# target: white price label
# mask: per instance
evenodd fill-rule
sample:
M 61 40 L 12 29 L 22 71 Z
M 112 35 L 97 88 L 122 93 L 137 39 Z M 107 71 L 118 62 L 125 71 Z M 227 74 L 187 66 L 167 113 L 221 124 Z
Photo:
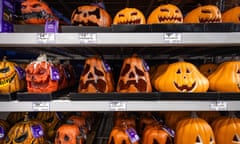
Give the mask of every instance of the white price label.
M 210 105 L 210 109 L 213 110 L 227 110 L 228 105 L 227 102 L 219 101 L 216 102 L 211 104 Z
M 56 38 L 55 33 L 40 33 L 37 35 L 37 39 L 38 43 L 52 43 L 56 42 Z
M 80 43 L 96 43 L 97 41 L 97 34 L 95 33 L 80 33 L 79 35 Z
M 32 105 L 32 110 L 35 111 L 49 111 L 50 109 L 50 103 L 48 102 L 33 102 Z
M 164 33 L 163 38 L 163 40 L 168 42 L 169 43 L 178 43 L 182 42 L 182 34 L 180 33 Z
M 114 101 L 112 102 L 110 102 L 110 110 L 115 111 L 126 111 L 127 109 L 127 103 L 126 102 Z

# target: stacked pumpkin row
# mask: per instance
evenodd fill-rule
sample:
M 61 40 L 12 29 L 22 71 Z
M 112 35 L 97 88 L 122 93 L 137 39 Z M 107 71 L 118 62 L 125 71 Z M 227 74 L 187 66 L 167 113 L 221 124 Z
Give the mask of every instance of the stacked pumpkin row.
M 170 4 L 163 4 L 154 9 L 148 17 L 147 20 L 142 12 L 138 9 L 134 8 L 125 8 L 118 11 L 113 20 L 108 12 L 104 9 L 103 5 L 99 5 L 95 4 L 96 5 L 85 5 L 77 7 L 73 12 L 71 18 L 71 24 L 79 26 L 94 26 L 107 27 L 113 24 L 149 24 L 172 23 L 212 23 L 229 22 L 238 23 L 240 22 L 238 17 L 240 12 L 240 7 L 235 7 L 227 11 L 222 14 L 217 6 L 213 5 L 207 5 L 201 6 L 189 12 L 184 17 L 181 11 L 176 5 Z M 42 1 L 38 0 L 26 0 L 21 3 L 21 10 L 23 17 L 24 22 L 28 24 L 44 24 L 47 19 L 57 19 L 52 12 L 48 5 Z M 38 4 L 38 7 L 32 7 Z
M 17 112 L 13 112 L 8 115 L 6 120 L 0 119 L 0 130 L 1 128 L 0 135 L 1 133 L 0 140 L 0 144 L 10 144 L 14 143 L 29 144 L 48 144 L 52 143 L 57 144 L 85 144 L 92 130 L 95 125 L 96 119 L 96 114 L 89 112 L 70 113 L 62 112 L 41 112 L 37 113 Z
M 240 119 L 233 114 L 235 113 L 231 113 L 227 116 L 222 116 L 217 112 L 202 112 L 194 113 L 190 114 L 190 112 L 161 112 L 165 118 L 165 122 L 157 120 L 150 112 L 140 113 L 140 116 L 138 120 L 138 125 L 136 122 L 136 117 L 129 115 L 124 114 L 122 115 L 117 115 L 115 119 L 115 124 L 111 132 L 109 137 L 108 144 L 123 144 L 121 143 L 130 144 L 174 144 L 233 144 L 240 143 Z M 205 118 L 213 118 L 214 115 L 215 117 L 210 121 L 205 120 Z M 175 125 L 172 128 L 167 125 L 171 123 Z M 204 118 L 200 118 L 202 114 Z

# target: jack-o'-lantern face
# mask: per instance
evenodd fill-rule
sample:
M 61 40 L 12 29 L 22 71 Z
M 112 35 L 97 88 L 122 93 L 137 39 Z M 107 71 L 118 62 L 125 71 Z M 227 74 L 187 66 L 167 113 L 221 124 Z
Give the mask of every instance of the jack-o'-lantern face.
M 48 6 L 47 4 L 40 0 L 26 0 L 21 3 L 21 14 L 22 12 L 24 22 L 28 24 L 45 24 L 46 20 L 50 18 L 54 18 L 53 14 L 51 10 Z
M 121 10 L 120 10 L 115 16 L 113 20 L 113 24 L 145 24 L 146 22 L 145 17 L 141 11 L 135 8 L 125 8 Z
M 74 10 L 71 17 L 71 21 L 72 25 L 83 26 L 92 26 L 109 27 L 111 25 L 112 21 L 111 17 L 108 13 L 107 11 L 100 7 L 92 5 L 83 5 L 85 6 L 80 6 Z
M 222 14 L 222 22 L 231 23 L 240 23 L 240 6 L 236 6 L 236 7 L 229 9 Z
M 148 18 L 147 23 L 150 24 L 168 23 L 183 23 L 183 16 L 181 11 L 177 6 L 170 4 L 164 4 L 166 5 L 161 5 L 152 11 Z
M 71 124 L 64 124 L 60 126 L 57 131 L 56 134 L 54 142 L 54 144 L 84 144 L 83 140 L 82 142 L 82 137 L 79 129 L 77 125 Z
M 122 68 L 120 74 L 117 86 L 117 92 L 151 92 L 152 90 L 149 74 L 148 72 L 149 68 L 145 61 L 141 58 L 135 55 L 134 55 L 131 57 L 127 58 L 124 60 Z
M 184 18 L 184 23 L 221 23 L 222 21 L 222 16 L 220 11 L 218 7 L 214 5 L 207 5 L 203 6 L 200 6 L 189 12 L 187 14 Z
M 58 80 L 60 79 L 59 74 L 59 70 L 50 63 L 46 61 L 35 61 L 31 63 L 26 67 L 26 76 L 27 86 L 28 92 L 53 92 L 57 90 L 58 88 Z
M 78 92 L 94 92 L 92 93 L 99 92 L 112 92 L 114 89 L 114 84 L 110 66 L 99 57 L 97 56 L 95 57 L 91 57 L 87 59 L 86 59 L 83 71 L 80 77 L 80 81 L 79 85 Z
M 178 62 L 170 64 L 165 72 L 156 79 L 155 83 L 161 91 L 174 92 L 205 92 L 208 90 L 209 84 L 208 80 L 204 75 L 200 73 L 196 67 L 192 64 L 187 62 L 181 61 L 183 62 Z
M 22 90 L 23 86 L 21 83 L 21 79 L 22 81 L 25 77 L 25 71 L 15 63 L 14 62 L 10 62 L 6 60 L 4 60 L 0 62 L 0 93 L 6 93 L 15 92 L 21 90 Z

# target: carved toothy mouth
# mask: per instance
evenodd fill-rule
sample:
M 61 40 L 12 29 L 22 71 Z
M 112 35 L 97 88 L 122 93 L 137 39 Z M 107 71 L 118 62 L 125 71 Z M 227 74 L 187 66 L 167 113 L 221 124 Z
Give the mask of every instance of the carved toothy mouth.
M 52 17 L 53 16 L 49 14 L 45 11 L 43 10 L 39 12 L 26 13 L 22 15 L 23 19 L 25 20 L 33 18 L 43 19 L 47 19 Z
M 84 83 L 81 79 L 80 84 L 80 89 L 88 89 L 88 88 L 90 84 L 94 86 L 98 92 L 105 92 L 106 88 L 106 82 L 104 80 L 100 79 L 96 80 L 97 81 L 93 80 L 89 80 Z
M 16 75 L 16 73 L 14 73 L 9 76 L 2 78 L 0 78 L 0 87 L 3 87 L 8 85 L 12 82 Z
M 158 19 L 160 23 L 181 23 L 183 21 L 181 17 L 165 17 L 159 16 Z
M 128 82 L 124 84 L 124 82 L 122 79 L 119 83 L 119 86 L 120 90 L 125 90 L 129 88 L 131 86 L 129 85 L 134 85 L 138 91 L 143 92 L 145 92 L 147 89 L 147 84 L 145 80 L 141 79 L 139 79 L 137 83 L 136 80 L 132 80 L 126 81 Z
M 220 23 L 221 22 L 221 18 L 217 17 L 215 18 L 199 18 L 199 22 L 202 23 Z
M 82 21 L 73 21 L 73 25 L 76 26 L 100 26 L 98 24 L 93 22 L 89 21 L 86 23 Z
M 49 78 L 47 78 L 47 80 L 43 82 L 38 82 L 32 81 L 28 82 L 30 88 L 31 87 L 35 89 L 38 89 L 47 88 L 49 84 Z
M 196 86 L 196 82 L 193 83 L 191 87 L 190 87 L 186 85 L 178 86 L 178 85 L 175 81 L 174 83 L 175 87 L 182 92 L 188 92 L 192 91 L 195 87 Z
M 134 20 L 129 20 L 116 23 L 118 24 L 140 24 L 141 23 L 141 19 L 136 19 Z

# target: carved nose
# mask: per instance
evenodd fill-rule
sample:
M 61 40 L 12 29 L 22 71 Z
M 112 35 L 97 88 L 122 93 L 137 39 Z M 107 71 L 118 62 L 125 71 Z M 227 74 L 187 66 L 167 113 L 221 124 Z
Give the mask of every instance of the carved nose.
M 88 74 L 88 78 L 93 78 L 93 74 L 91 72 Z
M 83 17 L 87 17 L 87 13 L 85 13 L 84 12 Z
M 129 75 L 129 78 L 134 78 L 135 76 L 133 72 L 132 71 Z

